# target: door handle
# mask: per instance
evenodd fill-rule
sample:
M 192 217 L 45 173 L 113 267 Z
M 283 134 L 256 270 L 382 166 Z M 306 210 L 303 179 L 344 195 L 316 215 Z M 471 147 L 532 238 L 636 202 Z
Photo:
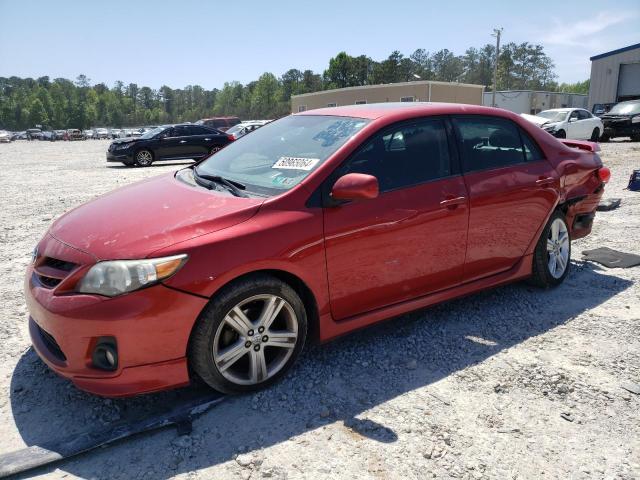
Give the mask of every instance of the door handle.
M 467 203 L 466 202 L 466 197 L 462 196 L 457 197 L 449 198 L 448 198 L 441 201 L 440 204 L 441 207 L 451 208 L 455 208 L 459 205 Z
M 537 187 L 538 186 L 541 187 L 550 185 L 554 183 L 555 179 L 552 177 L 547 177 L 543 178 L 539 178 L 535 183 Z
M 186 140 L 182 140 L 178 143 L 184 144 L 182 143 L 187 143 L 187 141 Z

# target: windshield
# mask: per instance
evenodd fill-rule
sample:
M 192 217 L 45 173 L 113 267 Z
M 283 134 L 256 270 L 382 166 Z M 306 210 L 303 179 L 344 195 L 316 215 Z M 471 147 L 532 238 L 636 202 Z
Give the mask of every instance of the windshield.
M 165 130 L 165 128 L 163 127 L 157 127 L 144 133 L 140 138 L 143 139 L 150 139 L 154 137 L 158 134 Z M 138 132 L 133 132 L 136 133 Z
M 549 110 L 543 111 L 538 113 L 537 116 L 549 119 L 550 122 L 560 122 L 565 120 L 569 112 L 567 111 L 556 111 Z
M 640 102 L 623 102 L 615 105 L 608 113 L 613 114 L 629 115 L 640 114 Z
M 312 115 L 286 117 L 263 127 L 248 135 L 228 145 L 198 166 L 198 173 L 221 176 L 246 185 L 247 190 L 260 194 L 275 195 L 290 189 L 299 183 L 320 165 L 350 138 L 364 127 L 370 121 L 360 118 Z

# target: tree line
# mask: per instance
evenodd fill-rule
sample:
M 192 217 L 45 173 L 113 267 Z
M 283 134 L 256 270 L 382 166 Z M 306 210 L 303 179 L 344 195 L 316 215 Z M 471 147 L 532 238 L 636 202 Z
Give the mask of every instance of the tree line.
M 321 74 L 308 70 L 290 69 L 279 77 L 269 72 L 264 73 L 256 80 L 243 85 L 237 81 L 225 83 L 221 89 L 208 90 L 198 85 L 190 85 L 181 89 L 173 89 L 165 85 L 158 89 L 117 81 L 111 89 L 103 83 L 94 84 L 84 75 L 80 75 L 73 81 L 62 78 L 51 79 L 46 76 L 38 78 L 0 77 L 0 129 L 19 130 L 40 125 L 55 129 L 100 126 L 120 127 L 185 122 L 216 115 L 231 115 L 243 118 L 277 118 L 290 113 L 290 99 L 292 95 L 336 88 L 421 80 L 427 80 L 481 84 L 490 89 L 493 79 L 495 46 L 488 44 L 480 48 L 471 47 L 462 55 L 456 55 L 446 48 L 432 53 L 420 48 L 408 56 L 394 50 L 385 60 L 376 61 L 365 55 L 352 56 L 342 51 L 329 60 L 328 68 Z M 588 81 L 571 84 L 557 84 L 553 61 L 545 54 L 542 45 L 508 43 L 501 49 L 498 61 L 497 89 L 536 89 L 588 93 Z

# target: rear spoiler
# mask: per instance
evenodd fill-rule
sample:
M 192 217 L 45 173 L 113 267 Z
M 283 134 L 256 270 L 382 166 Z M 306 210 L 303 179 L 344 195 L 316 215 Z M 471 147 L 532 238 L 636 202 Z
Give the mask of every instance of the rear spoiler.
M 595 142 L 575 140 L 563 139 L 559 139 L 563 144 L 569 147 L 592 152 L 593 153 L 600 151 L 601 149 L 599 144 Z

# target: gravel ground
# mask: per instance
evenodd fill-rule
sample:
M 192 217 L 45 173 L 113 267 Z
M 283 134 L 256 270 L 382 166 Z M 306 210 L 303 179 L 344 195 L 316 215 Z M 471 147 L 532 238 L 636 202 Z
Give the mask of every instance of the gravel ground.
M 592 235 L 573 244 L 571 274 L 560 288 L 545 292 L 518 283 L 408 315 L 356 333 L 329 344 L 308 349 L 290 375 L 273 387 L 256 395 L 232 397 L 194 421 L 192 435 L 178 436 L 173 428 L 143 436 L 30 473 L 40 478 L 310 478 L 397 479 L 428 478 L 492 478 L 625 479 L 640 478 L 640 397 L 621 388 L 627 382 L 640 383 L 640 268 L 608 269 L 581 260 L 581 250 L 603 246 L 640 254 L 640 194 L 624 190 L 632 169 L 640 167 L 640 144 L 619 142 L 602 145 L 602 157 L 614 175 L 604 195 L 623 199 L 620 209 L 598 213 Z M 194 394 L 192 388 L 116 401 L 86 395 L 47 370 L 29 347 L 22 283 L 32 248 L 56 216 L 100 194 L 142 178 L 179 168 L 177 164 L 131 169 L 105 164 L 106 141 L 69 142 L 17 142 L 0 146 L 0 266 L 9 279 L 0 285 L 0 454 L 162 409 Z

